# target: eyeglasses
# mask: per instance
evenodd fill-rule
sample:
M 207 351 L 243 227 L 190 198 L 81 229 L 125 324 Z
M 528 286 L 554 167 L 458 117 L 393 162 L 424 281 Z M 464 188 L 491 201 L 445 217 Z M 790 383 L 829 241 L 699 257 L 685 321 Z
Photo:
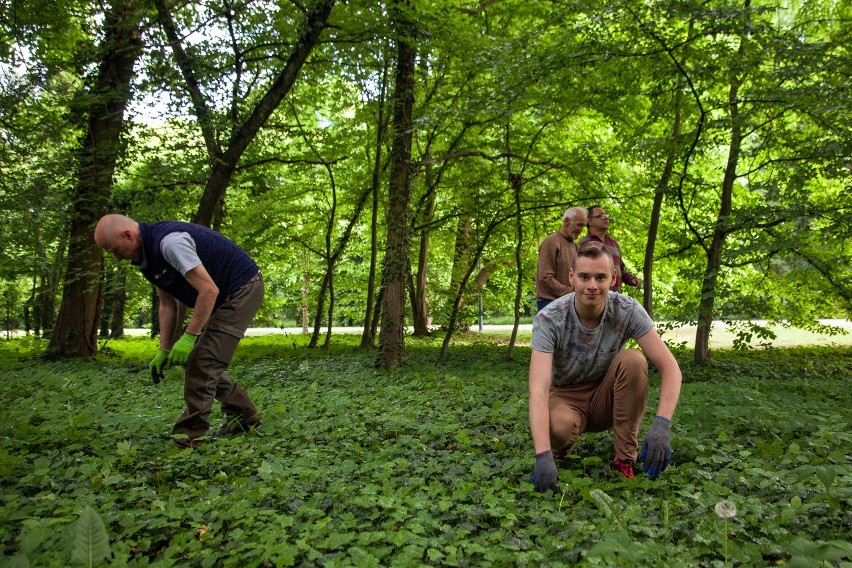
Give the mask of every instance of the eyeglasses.
M 608 214 L 600 214 L 598 215 L 594 215 L 590 217 L 593 218 L 600 218 L 606 220 L 610 219 Z

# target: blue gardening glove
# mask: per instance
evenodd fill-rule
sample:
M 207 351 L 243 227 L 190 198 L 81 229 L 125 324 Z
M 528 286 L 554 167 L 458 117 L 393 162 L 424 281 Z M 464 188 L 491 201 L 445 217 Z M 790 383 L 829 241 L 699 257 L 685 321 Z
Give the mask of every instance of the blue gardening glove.
M 666 469 L 671 458 L 672 452 L 670 444 L 670 420 L 659 415 L 655 417 L 642 445 L 641 459 L 643 462 L 643 469 L 649 476 L 654 477 Z
M 168 366 L 185 364 L 197 340 L 198 336 L 185 332 L 173 346 L 167 361 Z
M 148 366 L 154 383 L 158 384 L 163 375 L 163 367 L 170 353 L 170 350 L 158 349 L 158 352 L 150 362 Z
M 555 462 L 552 451 L 549 449 L 536 455 L 536 461 L 534 470 L 532 476 L 532 480 L 535 490 L 539 492 L 550 490 L 554 492 L 560 492 L 557 483 L 557 471 Z

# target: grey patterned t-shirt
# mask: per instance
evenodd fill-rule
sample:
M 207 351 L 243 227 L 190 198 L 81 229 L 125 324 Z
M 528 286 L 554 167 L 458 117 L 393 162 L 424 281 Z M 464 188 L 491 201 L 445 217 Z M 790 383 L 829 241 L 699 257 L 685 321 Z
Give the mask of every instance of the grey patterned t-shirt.
M 655 327 L 644 308 L 633 298 L 610 291 L 607 298 L 602 319 L 597 328 L 589 329 L 581 324 L 574 307 L 574 292 L 562 297 L 550 303 L 537 314 L 534 320 L 531 347 L 536 350 L 553 354 L 552 387 L 562 387 L 602 380 L 615 356 L 623 349 L 628 339 L 640 337 Z

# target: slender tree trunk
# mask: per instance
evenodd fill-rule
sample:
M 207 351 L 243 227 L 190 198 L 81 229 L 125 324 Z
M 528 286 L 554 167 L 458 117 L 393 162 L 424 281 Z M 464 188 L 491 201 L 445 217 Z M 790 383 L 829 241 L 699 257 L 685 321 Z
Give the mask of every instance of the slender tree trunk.
M 434 215 L 436 203 L 436 191 L 429 191 L 426 206 L 421 224 L 422 228 L 420 235 L 420 242 L 415 287 L 413 314 L 413 336 L 424 337 L 429 335 L 429 310 L 426 289 L 427 285 L 428 261 L 430 242 L 430 224 Z M 431 188 L 431 169 L 428 165 L 426 175 L 427 181 L 426 186 Z
M 404 361 L 404 301 L 407 247 L 408 209 L 410 198 L 410 175 L 413 132 L 413 120 L 415 51 L 412 46 L 414 25 L 404 12 L 408 7 L 397 2 L 392 5 L 397 33 L 397 64 L 395 76 L 393 126 L 386 248 L 382 280 L 383 297 L 382 318 L 376 361 L 376 368 L 387 369 L 402 365 Z
M 309 331 L 309 308 L 308 299 L 310 287 L 310 276 L 308 271 L 304 270 L 302 274 L 301 301 L 301 319 L 302 333 L 306 335 Z M 303 257 L 305 254 L 303 250 Z
M 521 256 L 524 241 L 521 206 L 521 193 L 523 182 L 521 174 L 510 174 L 509 178 L 513 191 L 515 202 L 515 213 L 516 235 L 515 252 L 516 274 L 516 286 L 514 302 L 514 321 L 509 343 L 504 359 L 510 362 L 513 358 L 513 352 L 519 327 L 521 304 L 523 293 L 524 271 Z
M 371 342 L 374 342 L 378 332 L 378 324 L 381 319 L 382 309 L 384 301 L 384 288 L 380 286 L 373 309 L 372 325 L 369 331 L 369 338 Z M 375 344 L 370 346 L 375 347 Z
M 376 308 L 375 292 L 376 288 L 376 276 L 378 260 L 378 220 L 379 198 L 383 153 L 382 151 L 387 131 L 387 120 L 385 116 L 387 87 L 388 83 L 389 66 L 386 55 L 382 70 L 382 81 L 380 86 L 374 159 L 371 183 L 371 198 L 370 246 L 371 250 L 367 287 L 366 305 L 361 342 L 361 348 L 375 348 L 375 337 L 374 312 Z
M 470 267 L 471 236 L 473 219 L 469 217 L 459 219 L 457 226 L 450 285 L 448 293 L 454 296 L 454 300 L 458 297 L 458 303 L 450 303 L 458 314 L 464 313 L 467 303 L 464 294 L 459 297 L 459 290 Z M 461 317 L 454 325 L 464 332 L 469 331 L 469 322 Z
M 675 115 L 665 164 L 655 192 L 648 232 L 643 268 L 643 306 L 648 314 L 653 318 L 653 268 L 655 247 L 658 236 L 662 205 L 666 190 L 673 174 L 677 152 L 677 141 L 681 133 L 681 101 L 683 97 L 683 79 L 679 77 L 674 98 L 674 109 Z M 692 40 L 694 28 L 694 20 L 690 20 L 687 35 L 687 41 Z M 686 67 L 686 56 L 681 60 L 681 67 Z
M 494 229 L 500 224 L 496 221 L 489 224 L 481 240 L 475 250 L 474 255 L 455 289 L 456 293 L 452 306 L 447 325 L 447 331 L 444 338 L 439 356 L 439 360 L 445 360 L 448 354 L 449 344 L 456 329 L 457 321 L 462 308 L 463 298 L 467 288 L 467 284 L 481 257 L 482 252 L 490 239 Z
M 104 296 L 100 319 L 100 337 L 105 338 L 109 336 L 109 319 L 112 311 L 114 268 L 111 270 L 104 270 Z
M 662 204 L 666 189 L 673 173 L 676 156 L 676 141 L 680 133 L 680 113 L 679 105 L 675 112 L 675 119 L 671 139 L 671 143 L 661 177 L 656 188 L 653 202 L 648 231 L 648 235 L 643 266 L 643 306 L 649 315 L 653 318 L 653 265 L 655 246 L 658 235 Z M 677 98 L 681 98 L 678 93 Z
M 116 163 L 121 151 L 121 136 L 124 126 L 124 112 L 132 93 L 133 67 L 143 47 L 141 39 L 142 2 L 137 0 L 115 0 L 104 18 L 104 40 L 95 85 L 85 103 L 83 112 L 87 115 L 88 123 L 81 147 L 70 231 L 67 267 L 60 310 L 47 352 L 50 357 L 77 357 L 97 354 L 97 336 L 103 292 L 102 278 L 103 254 L 92 238 L 94 227 L 101 215 L 107 212 Z
M 376 309 L 376 303 L 374 299 L 377 261 L 377 250 L 378 194 L 379 188 L 377 183 L 372 187 L 372 205 L 370 230 L 371 250 L 369 273 L 368 277 L 366 305 L 361 342 L 361 348 L 375 348 L 375 331 L 373 314 Z
M 29 297 L 25 305 L 24 326 L 26 335 L 29 335 L 31 330 L 35 327 L 36 308 L 35 310 L 36 295 L 38 280 L 37 275 L 33 275 L 32 283 Z
M 40 337 L 42 329 L 41 324 L 43 320 L 41 300 L 39 291 L 44 285 L 44 275 L 37 275 L 34 277 L 33 304 L 33 332 L 36 337 Z
M 67 236 L 62 236 L 51 266 L 41 277 L 40 296 L 39 302 L 41 329 L 43 334 L 48 334 L 55 326 L 57 314 L 57 302 L 59 295 L 59 291 L 64 274 L 63 268 L 66 264 L 68 241 Z
M 728 100 L 731 125 L 731 137 L 727 162 L 723 180 L 719 212 L 716 221 L 710 246 L 707 252 L 707 265 L 702 282 L 701 298 L 699 306 L 694 357 L 696 363 L 705 363 L 710 358 L 709 340 L 713 319 L 717 280 L 722 266 L 722 254 L 726 238 L 730 231 L 730 218 L 732 214 L 732 201 L 733 189 L 736 179 L 736 170 L 740 154 L 742 139 L 742 127 L 738 109 L 738 92 L 741 81 L 740 77 L 732 76 Z M 744 39 L 740 46 L 739 53 L 743 52 Z
M 312 348 L 316 347 L 321 329 L 325 306 L 325 298 L 328 291 L 332 284 L 331 271 L 327 265 L 327 270 L 323 278 L 318 297 L 316 313 L 314 317 L 313 332 L 308 347 Z
M 332 332 L 335 300 L 333 278 L 329 283 L 329 288 L 328 292 L 329 300 L 329 305 L 327 315 L 327 330 L 322 348 L 328 350 L 329 349 Z
M 337 206 L 337 198 L 336 185 L 331 166 L 327 162 L 325 165 L 329 175 L 332 196 L 331 203 L 331 207 L 326 224 L 325 239 L 325 252 L 326 270 L 317 303 L 317 311 L 314 330 L 309 345 L 310 349 L 316 347 L 318 340 L 326 295 L 327 291 L 333 288 L 334 268 L 335 261 L 332 251 L 332 244 L 334 228 L 336 224 Z M 333 313 L 329 312 L 328 327 L 328 333 L 330 336 L 332 325 L 331 317 Z M 334 300 L 331 300 L 329 309 L 331 309 Z
M 316 347 L 321 323 L 322 312 L 325 300 L 326 294 L 333 295 L 333 276 L 336 265 L 346 248 L 351 238 L 352 233 L 359 219 L 372 189 L 368 187 L 360 196 L 353 212 L 335 248 L 331 250 L 330 232 L 327 241 L 327 248 L 329 256 L 326 265 L 326 271 L 319 295 L 314 332 L 308 347 Z M 328 335 L 331 335 L 333 312 L 329 311 L 328 316 Z M 333 298 L 331 298 L 329 306 L 330 311 L 333 307 Z M 326 346 L 330 341 L 330 337 L 325 340 Z M 331 225 L 327 228 L 331 232 Z M 334 219 L 333 213 L 330 218 Z

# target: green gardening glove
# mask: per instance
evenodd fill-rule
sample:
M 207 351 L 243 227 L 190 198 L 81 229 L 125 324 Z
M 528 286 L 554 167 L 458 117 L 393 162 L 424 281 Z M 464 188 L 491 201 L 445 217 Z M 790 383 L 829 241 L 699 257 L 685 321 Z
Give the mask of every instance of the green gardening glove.
M 185 364 L 197 340 L 197 336 L 186 332 L 185 331 L 178 341 L 174 344 L 168 357 L 167 364 L 169 366 L 176 365 L 180 366 Z
M 158 351 L 154 358 L 149 362 L 149 369 L 152 379 L 155 384 L 159 383 L 163 375 L 163 367 L 170 353 L 168 350 L 158 349 Z

